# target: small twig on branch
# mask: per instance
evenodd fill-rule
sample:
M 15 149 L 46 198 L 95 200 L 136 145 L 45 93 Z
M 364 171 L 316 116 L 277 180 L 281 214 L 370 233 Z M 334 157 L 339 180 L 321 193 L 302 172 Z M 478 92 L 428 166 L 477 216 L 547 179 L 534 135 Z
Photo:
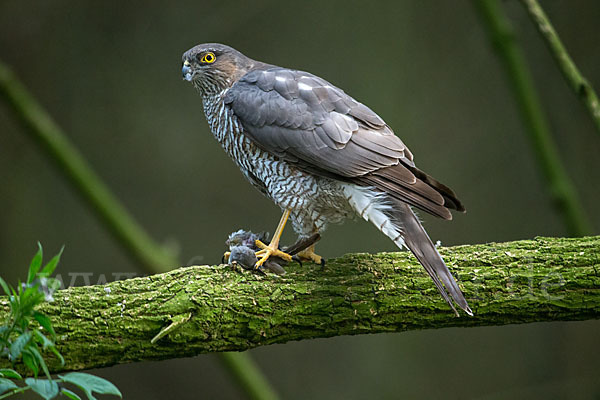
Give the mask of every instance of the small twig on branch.
M 597 96 L 592 86 L 589 82 L 581 73 L 571 58 L 546 14 L 539 4 L 537 0 L 521 0 L 528 12 L 531 18 L 548 46 L 564 77 L 575 93 L 588 109 L 590 115 L 595 123 L 598 133 L 600 133 L 600 104 Z
M 513 242 L 463 246 L 441 249 L 442 255 L 458 279 L 475 313 L 474 317 L 454 317 L 419 263 L 409 253 L 350 254 L 329 262 L 326 267 L 288 265 L 286 276 L 264 275 L 224 265 L 185 267 L 163 274 L 115 282 L 104 285 L 70 288 L 56 293 L 54 302 L 44 305 L 43 312 L 50 316 L 59 339 L 57 344 L 67 363 L 61 368 L 58 363 L 51 364 L 52 371 L 77 370 L 138 361 L 189 357 L 201 353 L 245 350 L 259 346 L 320 337 L 461 326 L 466 327 L 548 321 L 582 320 L 600 318 L 600 236 L 574 239 L 548 238 Z

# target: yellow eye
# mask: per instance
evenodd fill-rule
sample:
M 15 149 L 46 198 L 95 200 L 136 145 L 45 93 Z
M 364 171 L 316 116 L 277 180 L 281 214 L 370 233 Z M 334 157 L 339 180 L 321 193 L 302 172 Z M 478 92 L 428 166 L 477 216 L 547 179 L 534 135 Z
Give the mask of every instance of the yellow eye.
M 209 52 L 207 53 L 206 53 L 202 56 L 200 61 L 203 63 L 210 64 L 216 61 L 216 57 L 213 52 Z

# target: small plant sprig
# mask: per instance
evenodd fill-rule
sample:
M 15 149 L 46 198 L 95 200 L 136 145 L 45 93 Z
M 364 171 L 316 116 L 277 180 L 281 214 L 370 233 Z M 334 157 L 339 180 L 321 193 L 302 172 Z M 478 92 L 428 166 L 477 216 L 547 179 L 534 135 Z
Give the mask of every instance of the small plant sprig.
M 74 372 L 61 375 L 53 379 L 41 353 L 50 350 L 63 366 L 65 360 L 55 346 L 56 334 L 48 317 L 35 308 L 45 301 L 53 301 L 53 295 L 60 285 L 59 281 L 50 277 L 59 262 L 63 249 L 42 267 L 43 249 L 38 242 L 38 249 L 29 266 L 27 281 L 18 283 L 17 290 L 0 278 L 0 285 L 7 296 L 11 312 L 0 328 L 0 357 L 6 357 L 14 365 L 20 360 L 33 377 L 23 378 L 15 369 L 0 369 L 0 400 L 30 390 L 47 399 L 53 399 L 64 396 L 76 400 L 82 400 L 79 395 L 63 386 L 70 383 L 82 390 L 89 400 L 96 400 L 92 393 L 111 394 L 123 398 L 117 387 L 105 379 L 86 373 Z M 46 378 L 37 378 L 40 371 L 44 374 Z M 23 382 L 22 386 L 16 383 Z

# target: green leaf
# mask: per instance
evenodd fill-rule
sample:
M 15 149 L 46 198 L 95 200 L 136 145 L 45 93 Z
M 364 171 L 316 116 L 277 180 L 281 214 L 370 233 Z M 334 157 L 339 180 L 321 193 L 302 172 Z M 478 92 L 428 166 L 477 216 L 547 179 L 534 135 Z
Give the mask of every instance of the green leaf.
M 12 381 L 8 379 L 2 378 L 0 378 L 0 395 L 10 390 L 13 390 L 18 388 L 18 386 Z
M 44 335 L 38 330 L 34 330 L 34 334 L 37 342 L 41 344 L 44 350 L 49 347 L 54 347 L 54 343 Z
M 22 355 L 23 359 L 23 362 L 27 368 L 33 372 L 34 376 L 38 376 L 39 368 L 35 359 L 31 354 L 27 353 L 23 353 Z
M 67 389 L 63 388 L 60 393 L 74 400 L 81 400 L 81 398 L 75 393 Z
M 101 394 L 111 394 L 122 398 L 122 395 L 118 388 L 110 382 L 102 378 L 90 374 L 78 372 L 74 372 L 58 376 L 65 382 L 71 383 L 79 387 L 85 393 L 89 400 L 98 400 L 91 394 L 94 392 Z
M 65 363 L 65 361 L 63 357 L 59 351 L 57 350 L 56 346 L 52 346 L 50 349 L 60 361 L 62 367 Z
M 39 331 L 35 329 L 34 334 L 37 342 L 41 344 L 44 350 L 48 348 L 53 352 L 60 361 L 62 366 L 63 364 L 64 366 L 64 359 L 62 355 L 60 354 L 56 348 L 55 343 L 49 339 Z
M 40 312 L 36 311 L 34 311 L 33 316 L 36 321 L 55 339 L 56 335 L 51 323 L 50 319 L 44 314 Z
M 9 378 L 18 379 L 22 379 L 22 376 L 16 371 L 15 370 L 6 368 L 7 369 L 0 369 L 0 374 L 2 377 Z
M 58 254 L 53 257 L 43 268 L 42 270 L 39 274 L 40 277 L 47 277 L 51 275 L 54 271 L 59 261 L 61 256 L 64 249 L 64 244 Z
M 24 351 L 24 353 L 27 352 L 31 353 L 37 362 L 44 372 L 44 374 L 49 378 L 47 379 L 51 379 L 51 376 L 45 361 L 42 356 L 39 350 L 35 344 L 36 343 L 30 343 L 30 344 Z
M 20 298 L 20 307 L 21 314 L 25 316 L 30 317 L 33 312 L 33 308 L 44 301 L 44 294 L 39 291 L 37 285 L 25 288 L 21 293 Z
M 32 390 L 47 400 L 55 398 L 59 393 L 59 387 L 57 383 L 51 380 L 30 378 L 25 379 L 26 384 L 30 386 Z
M 26 332 L 21 335 L 11 344 L 9 352 L 10 358 L 12 362 L 16 361 L 21 354 L 24 348 L 31 339 L 31 332 Z
M 6 295 L 10 297 L 11 296 L 11 292 L 9 287 L 7 283 L 0 277 L 0 285 L 4 291 Z
M 12 295 L 8 297 L 11 304 L 11 312 L 14 309 L 18 308 L 19 300 L 17 293 L 14 288 L 10 287 Z
M 43 254 L 42 245 L 38 242 L 38 250 L 34 257 L 33 258 L 30 264 L 28 275 L 28 278 L 26 283 L 28 284 L 32 283 L 36 276 L 41 266 Z

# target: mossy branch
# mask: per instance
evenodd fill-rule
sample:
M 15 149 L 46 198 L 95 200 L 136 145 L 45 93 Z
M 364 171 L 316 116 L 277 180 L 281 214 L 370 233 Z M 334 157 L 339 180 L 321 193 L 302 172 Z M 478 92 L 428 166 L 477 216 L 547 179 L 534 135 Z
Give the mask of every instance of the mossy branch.
M 69 288 L 58 293 L 55 301 L 44 305 L 43 311 L 51 317 L 58 336 L 58 346 L 66 361 L 64 367 L 51 363 L 52 371 L 77 370 L 138 361 L 187 357 L 202 353 L 246 350 L 258 346 L 319 337 L 461 326 L 465 327 L 546 321 L 600 319 L 600 236 L 573 239 L 557 238 L 537 238 L 533 240 L 442 248 L 441 253 L 458 279 L 475 313 L 474 317 L 455 318 L 418 262 L 409 253 L 350 254 L 329 262 L 326 267 L 289 265 L 286 276 L 263 275 L 222 265 L 184 267 L 167 273 L 95 286 Z

